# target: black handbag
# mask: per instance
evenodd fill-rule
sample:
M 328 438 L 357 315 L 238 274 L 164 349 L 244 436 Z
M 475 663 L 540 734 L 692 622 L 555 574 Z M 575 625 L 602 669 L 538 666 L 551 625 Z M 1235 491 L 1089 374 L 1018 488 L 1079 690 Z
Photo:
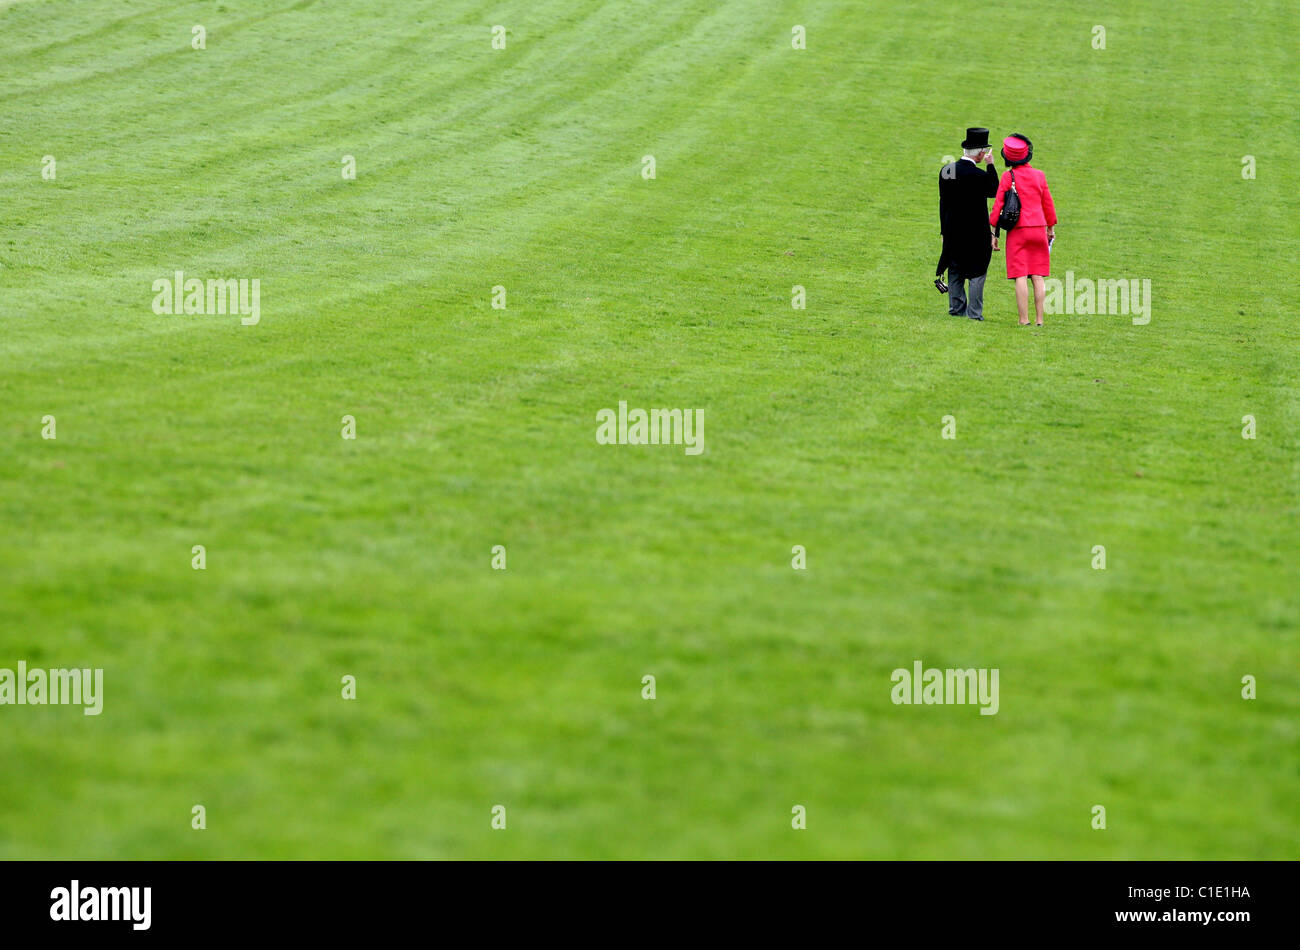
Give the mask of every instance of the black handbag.
M 1014 173 L 1014 169 L 1010 169 L 1011 179 L 1011 188 L 1004 196 L 1004 200 L 998 221 L 998 228 L 1008 232 L 1018 224 L 1021 211 L 1021 203 L 1016 189 Z

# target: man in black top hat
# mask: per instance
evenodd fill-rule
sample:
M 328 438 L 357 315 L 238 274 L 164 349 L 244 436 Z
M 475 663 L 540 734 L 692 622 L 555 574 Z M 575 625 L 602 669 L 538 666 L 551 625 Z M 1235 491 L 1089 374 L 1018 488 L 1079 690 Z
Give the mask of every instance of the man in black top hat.
M 968 128 L 961 158 L 942 168 L 939 181 L 941 230 L 943 239 L 941 257 L 936 270 L 935 287 L 949 294 L 950 314 L 981 320 L 985 278 L 992 253 L 987 200 L 996 195 L 999 179 L 992 162 L 992 150 L 989 144 L 989 130 L 985 128 Z M 948 271 L 947 287 L 941 279 L 945 266 Z M 981 161 L 988 163 L 983 171 L 977 165 Z

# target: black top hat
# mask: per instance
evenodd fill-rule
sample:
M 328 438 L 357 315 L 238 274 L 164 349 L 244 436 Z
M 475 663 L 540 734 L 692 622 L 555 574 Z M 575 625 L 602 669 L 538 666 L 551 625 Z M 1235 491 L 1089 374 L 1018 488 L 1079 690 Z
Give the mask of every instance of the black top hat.
M 978 148 L 987 148 L 989 145 L 989 130 L 986 128 L 968 128 L 966 134 L 966 139 L 961 144 L 963 148 L 971 149 Z

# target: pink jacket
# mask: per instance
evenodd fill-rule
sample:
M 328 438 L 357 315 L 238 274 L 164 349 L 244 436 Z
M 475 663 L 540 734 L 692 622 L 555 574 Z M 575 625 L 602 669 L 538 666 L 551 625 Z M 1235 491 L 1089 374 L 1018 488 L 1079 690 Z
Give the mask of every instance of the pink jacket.
M 1028 165 L 1020 165 L 1015 170 L 1016 190 L 1021 202 L 1021 211 L 1018 226 L 1034 227 L 1041 226 L 1053 226 L 1058 222 L 1052 198 L 1043 172 Z M 1004 201 L 1004 196 L 1011 186 L 1011 170 L 1002 174 L 990 218 L 990 226 L 996 227 Z

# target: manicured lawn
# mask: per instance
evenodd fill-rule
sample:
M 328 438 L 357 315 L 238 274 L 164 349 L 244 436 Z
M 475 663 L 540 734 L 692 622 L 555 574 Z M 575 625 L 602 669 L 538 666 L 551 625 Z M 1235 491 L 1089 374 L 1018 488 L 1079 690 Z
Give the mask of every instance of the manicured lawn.
M 1038 0 L 963 15 L 950 3 L 533 0 L 498 4 L 233 0 L 215 3 L 0 1 L 0 666 L 103 667 L 103 715 L 64 706 L 0 706 L 0 857 L 1300 858 L 1300 462 L 1300 315 L 1291 281 L 1300 231 L 1295 174 L 1300 34 L 1288 3 L 1110 3 L 1104 13 Z M 937 172 L 970 124 L 1030 134 L 1062 215 L 1052 266 L 1088 278 L 1150 279 L 1151 323 L 1121 315 L 1049 316 L 1044 330 L 1019 328 L 1001 253 L 993 257 L 983 325 L 953 318 L 929 282 L 938 253 Z M 927 666 L 1000 669 L 1000 710 L 892 704 L 890 673 L 919 659 Z M 628 405 L 702 409 L 706 449 L 596 444 L 596 412 Z M 174 274 L 260 281 L 260 323 L 245 327 L 237 314 L 155 315 L 153 282 Z M 792 806 L 806 806 L 807 831 L 791 830 Z M 489 827 L 495 804 L 507 806 L 506 831 Z

